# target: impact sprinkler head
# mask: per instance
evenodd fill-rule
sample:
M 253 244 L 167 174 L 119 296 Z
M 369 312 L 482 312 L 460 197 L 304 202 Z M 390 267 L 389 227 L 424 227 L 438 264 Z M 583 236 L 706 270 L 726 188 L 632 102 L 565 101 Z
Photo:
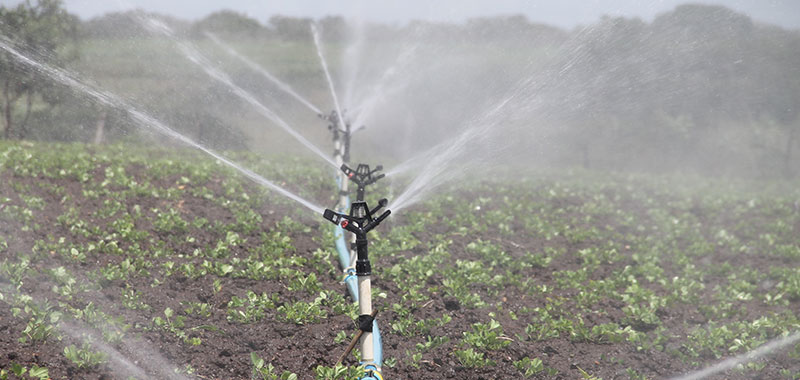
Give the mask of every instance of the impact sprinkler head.
M 332 110 L 329 114 L 318 114 L 318 117 L 328 122 L 328 130 L 335 134 L 338 133 L 349 133 L 350 127 L 349 123 L 345 121 L 343 126 L 341 125 L 344 120 L 344 110 L 342 113 L 341 118 L 336 110 Z
M 327 220 L 342 227 L 356 236 L 356 251 L 357 255 L 356 268 L 356 272 L 357 276 L 368 276 L 371 271 L 368 255 L 367 246 L 367 233 L 377 226 L 386 218 L 391 214 L 391 210 L 387 210 L 377 218 L 372 217 L 376 212 L 387 205 L 387 199 L 381 199 L 375 209 L 370 210 L 366 202 L 362 201 L 356 201 L 352 203 L 349 215 L 341 214 L 326 208 L 322 216 Z
M 370 210 L 366 202 L 362 201 L 356 201 L 352 203 L 349 214 L 338 213 L 329 209 L 324 210 L 323 216 L 326 220 L 339 225 L 343 228 L 353 233 L 358 237 L 366 237 L 367 233 L 377 226 L 387 217 L 392 213 L 389 209 L 376 218 L 372 218 L 374 214 L 387 205 L 388 201 L 382 198 L 375 209 Z
M 373 184 L 385 176 L 383 173 L 376 174 L 383 169 L 382 165 L 378 165 L 374 170 L 370 170 L 370 166 L 366 164 L 359 164 L 355 171 L 345 164 L 342 164 L 341 169 L 346 176 L 357 185 L 357 201 L 363 201 L 366 186 Z
M 352 132 L 351 126 L 345 119 L 345 112 L 344 110 L 340 116 L 336 110 L 332 110 L 329 114 L 317 114 L 320 118 L 328 122 L 328 130 L 332 133 L 332 137 L 335 144 L 339 144 L 334 153 L 334 156 L 341 155 L 344 162 L 349 162 L 350 147 L 350 143 Z

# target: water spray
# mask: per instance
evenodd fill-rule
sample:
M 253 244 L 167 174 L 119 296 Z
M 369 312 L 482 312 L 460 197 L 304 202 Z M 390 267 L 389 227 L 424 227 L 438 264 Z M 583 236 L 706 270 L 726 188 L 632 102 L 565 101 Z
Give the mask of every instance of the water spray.
M 670 380 L 701 380 L 717 374 L 722 373 L 743 364 L 750 362 L 771 354 L 799 341 L 800 343 L 800 331 L 796 331 L 790 335 L 777 338 L 749 352 L 727 359 L 709 367 L 686 374 L 670 378 Z
M 345 125 L 344 118 L 343 120 L 344 115 L 342 111 L 329 69 L 328 68 L 324 55 L 320 40 L 319 33 L 313 22 L 310 26 L 317 53 L 325 75 L 334 103 L 335 108 L 341 125 Z
M 228 54 L 241 61 L 251 69 L 257 72 L 269 80 L 279 88 L 315 113 L 318 114 L 322 112 L 308 100 L 300 95 L 290 86 L 276 77 L 261 66 L 238 52 L 224 42 L 214 34 L 206 31 L 205 36 L 221 48 Z
M 236 170 L 253 181 L 286 197 L 293 200 L 316 213 L 323 208 L 308 201 L 218 153 L 176 131 L 163 122 L 141 111 L 115 94 L 91 86 L 78 78 L 74 73 L 36 61 L 15 49 L 10 41 L 0 38 L 0 50 L 4 50 L 17 61 L 50 78 L 55 81 L 68 87 L 74 91 L 82 93 L 98 103 L 112 108 L 125 110 L 137 126 L 149 129 L 210 155 L 218 161 Z
M 191 61 L 196 64 L 208 75 L 229 88 L 232 93 L 252 106 L 261 115 L 277 125 L 303 145 L 329 164 L 338 168 L 334 161 L 292 127 L 274 112 L 258 101 L 256 97 L 249 92 L 234 83 L 232 78 L 218 68 L 194 46 L 177 38 L 170 27 L 152 18 L 143 18 L 139 20 L 147 29 L 160 34 L 171 39 L 180 49 L 183 54 Z
M 357 321 L 361 334 L 357 336 L 361 342 L 361 363 L 365 368 L 365 375 L 360 379 L 370 379 L 381 380 L 382 347 L 379 339 L 377 343 L 373 339 L 373 333 L 376 323 L 372 307 L 370 278 L 371 272 L 371 265 L 368 255 L 368 243 L 367 234 L 392 213 L 388 209 L 375 219 L 373 215 L 388 204 L 387 199 L 381 199 L 375 209 L 370 210 L 366 202 L 358 201 L 352 203 L 349 214 L 343 214 L 327 209 L 322 213 L 325 219 L 356 235 L 356 244 L 357 258 L 355 266 L 356 275 L 358 279 L 358 301 L 360 314 Z M 380 355 L 376 355 L 376 347 L 379 351 Z

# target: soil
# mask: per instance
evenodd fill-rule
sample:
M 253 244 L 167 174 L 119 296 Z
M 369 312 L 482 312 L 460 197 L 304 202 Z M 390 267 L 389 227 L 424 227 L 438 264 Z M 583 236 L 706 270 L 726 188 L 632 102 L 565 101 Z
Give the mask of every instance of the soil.
M 54 306 L 60 302 L 82 310 L 90 302 L 130 326 L 123 341 L 107 347 L 113 354 L 106 365 L 80 369 L 64 357 L 63 349 L 69 345 L 81 346 L 81 325 L 62 326 L 61 340 L 51 337 L 44 343 L 19 343 L 28 320 L 14 317 L 10 304 L 0 301 L 0 369 L 9 367 L 10 363 L 48 367 L 51 379 L 123 379 L 130 375 L 142 379 L 190 378 L 205 379 L 251 379 L 250 353 L 254 352 L 275 365 L 277 374 L 287 369 L 298 374 L 300 379 L 313 378 L 317 365 L 333 366 L 347 343 L 334 343 L 338 332 L 355 332 L 352 319 L 339 314 L 305 326 L 279 321 L 271 309 L 258 323 L 244 324 L 227 321 L 225 308 L 233 296 L 243 297 L 247 290 L 278 294 L 281 300 L 313 299 L 313 295 L 299 296 L 280 281 L 222 278 L 221 290 L 215 292 L 213 281 L 207 277 L 189 278 L 179 275 L 158 278 L 161 284 L 153 287 L 154 277 L 144 275 L 102 284 L 77 301 L 55 295 L 47 270 L 61 265 L 84 281 L 90 281 L 91 271 L 122 261 L 120 256 L 93 253 L 85 263 L 75 263 L 52 253 L 52 259 L 31 262 L 37 274 L 18 290 Z M 498 379 L 522 377 L 512 363 L 525 357 L 537 357 L 559 373 L 552 376 L 538 374 L 532 378 L 581 379 L 581 369 L 604 380 L 632 378 L 624 370 L 633 367 L 648 378 L 668 378 L 696 368 L 678 358 L 658 349 L 638 350 L 633 344 L 576 342 L 565 336 L 538 342 L 523 339 L 527 318 L 512 319 L 508 313 L 488 314 L 497 308 L 468 309 L 446 295 L 434 293 L 431 299 L 413 311 L 416 318 L 438 318 L 447 313 L 453 321 L 433 331 L 432 335 L 448 337 L 451 342 L 427 352 L 416 366 L 405 359 L 425 337 L 406 338 L 393 334 L 390 325 L 396 315 L 388 307 L 402 299 L 399 289 L 376 274 L 372 284 L 386 292 L 388 298 L 375 300 L 383 333 L 385 358 L 398 358 L 394 368 L 384 367 L 384 378 Z M 24 223 L 11 219 L 1 220 L 0 233 L 10 244 L 4 255 L 31 254 L 37 240 L 68 235 L 76 243 L 88 243 L 57 220 L 66 211 L 61 202 L 65 194 L 54 194 L 41 184 L 58 185 L 78 203 L 82 219 L 99 226 L 109 221 L 93 217 L 89 212 L 102 205 L 102 199 L 88 200 L 81 195 L 81 184 L 72 179 L 17 177 L 7 171 L 0 173 L 0 194 L 12 194 L 12 204 L 23 204 L 12 184 L 23 185 L 46 202 L 43 210 L 35 212 L 38 228 L 23 230 Z M 579 269 L 582 263 L 576 253 L 583 245 L 567 241 L 545 241 L 540 237 L 521 234 L 502 240 L 491 234 L 467 236 L 441 227 L 439 231 L 415 233 L 424 242 L 441 233 L 453 241 L 449 251 L 453 260 L 473 260 L 480 259 L 463 247 L 477 239 L 498 242 L 507 254 L 518 257 L 543 246 L 557 246 L 567 251 L 547 268 L 532 268 L 522 273 L 540 285 L 554 285 L 554 270 Z M 497 364 L 480 369 L 464 368 L 451 354 L 470 324 L 492 319 L 499 321 L 511 343 L 506 348 L 486 353 Z M 190 220 L 200 216 L 212 222 L 230 223 L 235 219 L 230 211 L 209 200 L 185 193 L 180 201 L 147 197 L 129 198 L 125 207 L 130 213 L 137 204 L 143 209 L 177 209 Z M 188 335 L 202 339 L 200 346 L 189 346 L 180 338 L 154 325 L 153 320 L 167 308 L 183 310 L 186 302 L 209 303 L 213 308 L 210 318 L 193 314 L 186 316 L 185 326 L 215 326 L 192 330 Z M 199 235 L 193 243 L 156 232 L 144 224 L 136 227 L 148 231 L 155 238 L 171 256 L 154 260 L 160 264 L 172 259 L 177 265 L 188 261 L 194 249 L 214 244 L 221 237 L 216 234 Z M 294 208 L 265 202 L 256 212 L 264 219 L 257 230 L 241 237 L 247 241 L 232 251 L 232 256 L 245 257 L 261 240 L 262 233 L 278 229 L 276 222 L 286 216 L 294 217 Z M 476 283 L 472 288 L 485 300 L 494 300 L 510 311 L 544 306 L 547 300 L 510 287 L 494 295 Z M 310 259 L 321 244 L 322 229 L 330 226 L 303 216 L 300 221 L 312 229 L 308 233 L 293 231 L 290 236 L 295 250 L 290 254 Z M 671 331 L 683 331 L 707 322 L 694 306 L 682 305 L 662 311 L 660 318 Z M 779 368 L 798 368 L 796 360 L 784 353 L 767 358 L 758 379 L 779 379 Z M 621 303 L 607 299 L 596 315 L 588 315 L 587 326 L 622 320 Z M 743 264 L 766 271 L 778 263 L 747 258 L 730 252 L 717 252 L 710 259 L 717 263 Z M 147 311 L 120 307 L 121 295 L 127 288 L 141 292 L 141 301 L 151 307 Z M 602 268 L 591 275 L 599 279 L 617 267 L 634 264 L 623 240 L 616 242 L 625 259 L 613 268 Z M 317 273 L 324 289 L 344 289 L 337 276 Z M 755 318 L 763 312 L 761 303 L 751 302 L 740 314 L 741 319 Z M 153 180 L 154 185 L 165 188 L 174 187 L 178 177 L 172 176 Z M 731 372 L 712 379 L 751 379 L 754 374 Z M 0 290 L 7 298 L 15 293 L 9 279 L 0 279 Z M 440 285 L 444 279 L 436 273 L 427 281 L 430 286 Z M 399 260 L 421 253 L 417 247 L 391 260 Z M 669 348 L 678 347 L 682 338 L 675 336 L 664 345 Z M 503 194 L 461 194 L 466 199 Z M 392 224 L 403 225 L 403 215 L 393 216 Z M 733 227 L 737 220 L 722 220 L 722 227 Z M 716 363 L 715 357 L 700 358 L 703 363 Z M 550 296 L 573 297 L 568 291 Z M 390 267 L 393 263 L 389 261 L 372 265 Z M 102 177 L 102 168 L 96 169 L 97 178 Z M 705 285 L 712 289 L 714 277 Z M 186 371 L 177 375 L 175 367 Z M 674 269 L 665 266 L 668 275 Z

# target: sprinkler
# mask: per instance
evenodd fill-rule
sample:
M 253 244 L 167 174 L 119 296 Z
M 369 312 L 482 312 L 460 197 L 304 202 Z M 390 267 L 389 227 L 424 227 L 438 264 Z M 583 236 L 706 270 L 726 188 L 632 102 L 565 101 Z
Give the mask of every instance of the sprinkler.
M 340 115 L 335 109 L 329 114 L 318 114 L 320 118 L 328 122 L 328 130 L 332 133 L 332 137 L 334 144 L 334 161 L 338 168 L 348 163 L 350 158 L 350 144 L 352 132 L 351 124 L 344 119 L 344 112 Z M 348 186 L 347 179 L 339 172 L 337 178 L 339 189 L 339 198 L 337 210 L 344 213 L 349 208 Z
M 365 187 L 374 183 L 385 176 L 384 174 L 375 174 L 382 169 L 382 165 L 378 165 L 375 170 L 371 170 L 368 164 L 359 164 L 356 170 L 352 169 L 345 164 L 342 164 L 341 169 L 344 176 L 354 182 L 357 186 L 357 194 L 356 201 L 363 202 L 365 197 Z M 346 277 L 344 281 L 348 286 L 352 288 L 351 293 L 356 293 L 355 285 L 354 268 L 356 257 L 356 235 L 351 235 L 349 251 L 349 264 L 345 268 Z M 347 251 L 347 247 L 343 247 L 344 250 Z M 378 206 L 383 208 L 383 205 Z M 358 299 L 358 297 L 353 298 Z
M 364 201 L 365 187 L 376 182 L 385 176 L 385 174 L 375 174 L 383 169 L 382 165 L 378 165 L 374 170 L 370 170 L 370 166 L 366 164 L 359 164 L 356 170 L 352 169 L 345 164 L 344 163 L 341 167 L 342 172 L 352 181 L 357 185 L 357 201 Z
M 357 255 L 355 268 L 358 281 L 358 299 L 360 315 L 357 320 L 360 332 L 361 346 L 361 364 L 365 366 L 365 375 L 360 379 L 382 379 L 380 372 L 381 368 L 375 357 L 375 344 L 373 340 L 373 330 L 375 315 L 372 310 L 370 277 L 371 273 L 371 266 L 368 255 L 368 242 L 367 233 L 379 225 L 384 219 L 390 215 L 391 211 L 387 210 L 376 218 L 372 217 L 389 202 L 385 199 L 381 199 L 375 209 L 370 210 L 365 201 L 356 201 L 352 203 L 349 214 L 341 214 L 326 208 L 322 216 L 331 222 L 352 233 L 356 236 L 355 244 Z
M 329 122 L 328 129 L 332 134 L 333 141 L 335 146 L 334 156 L 340 155 L 344 163 L 349 162 L 351 129 L 351 125 L 344 120 L 344 111 L 340 118 L 336 110 L 332 110 L 330 114 L 319 114 L 318 116 L 325 121 Z

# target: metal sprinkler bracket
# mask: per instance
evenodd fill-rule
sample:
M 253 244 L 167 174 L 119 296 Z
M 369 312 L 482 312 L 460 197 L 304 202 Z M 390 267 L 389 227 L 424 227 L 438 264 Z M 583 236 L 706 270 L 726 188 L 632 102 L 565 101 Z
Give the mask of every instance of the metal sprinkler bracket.
M 385 176 L 385 174 L 375 174 L 383 169 L 382 165 L 378 165 L 374 170 L 370 170 L 370 166 L 366 164 L 358 164 L 356 170 L 351 169 L 347 164 L 343 164 L 341 167 L 342 172 L 352 181 L 357 185 L 357 201 L 364 201 L 365 191 L 365 187 L 376 182 Z
M 356 201 L 352 203 L 349 214 L 342 214 L 326 208 L 322 216 L 327 220 L 354 234 L 356 238 L 355 244 L 357 256 L 355 268 L 358 281 L 358 293 L 359 313 L 358 321 L 361 343 L 362 363 L 370 372 L 362 379 L 375 378 L 375 373 L 380 374 L 380 363 L 375 363 L 375 349 L 373 341 L 373 330 L 374 314 L 372 309 L 370 276 L 371 272 L 371 266 L 368 255 L 368 243 L 367 234 L 392 213 L 388 209 L 376 218 L 372 217 L 389 202 L 385 199 L 381 199 L 375 209 L 370 210 L 366 202 L 362 201 Z

